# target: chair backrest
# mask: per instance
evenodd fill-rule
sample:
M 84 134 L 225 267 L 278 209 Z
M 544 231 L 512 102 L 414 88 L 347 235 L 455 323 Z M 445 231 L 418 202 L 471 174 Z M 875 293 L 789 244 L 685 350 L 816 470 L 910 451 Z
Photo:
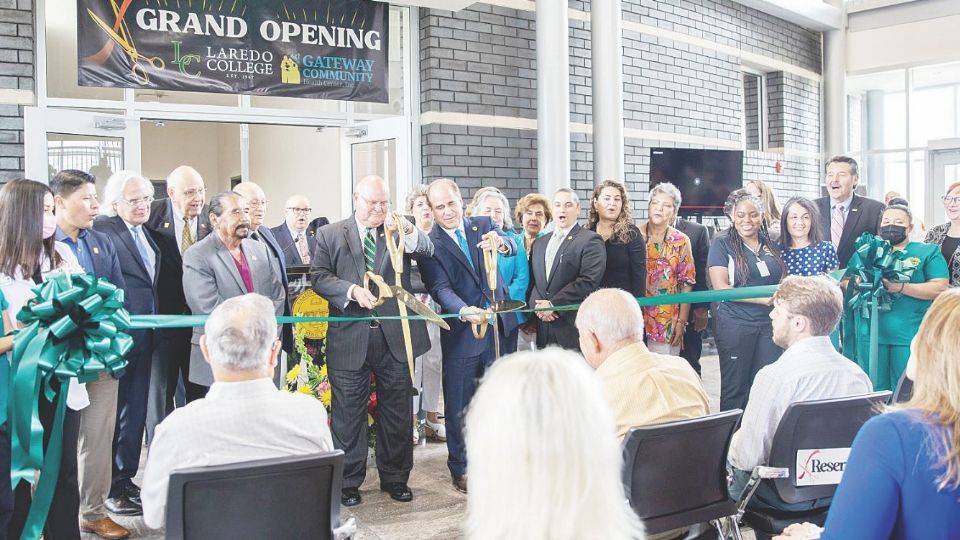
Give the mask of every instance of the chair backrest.
M 330 539 L 339 523 L 341 481 L 344 455 L 341 450 L 333 452 L 306 456 L 286 457 L 207 467 L 198 467 L 175 471 L 170 477 L 166 511 L 166 538 L 171 539 L 237 540 L 269 538 L 273 540 L 290 540 L 302 538 Z
M 623 479 L 627 497 L 632 508 L 645 523 L 650 533 L 660 532 L 716 518 L 722 515 L 705 518 L 698 515 L 691 522 L 684 518 L 693 512 L 715 505 L 734 502 L 729 498 L 726 464 L 727 450 L 743 410 L 736 409 L 709 416 L 635 428 L 628 431 L 623 442 L 624 465 Z
M 901 375 L 891 399 L 891 404 L 903 403 L 909 400 L 912 396 L 914 383 L 911 379 L 907 378 L 906 373 Z
M 788 503 L 796 503 L 831 497 L 835 491 L 846 462 L 846 455 L 858 431 L 868 419 L 879 413 L 881 407 L 892 394 L 888 391 L 855 396 L 793 403 L 787 409 L 780 422 L 771 444 L 768 466 L 787 468 L 790 474 L 787 478 L 772 480 L 776 490 L 782 500 Z M 830 483 L 815 485 L 805 485 L 810 479 L 810 475 L 824 474 Z

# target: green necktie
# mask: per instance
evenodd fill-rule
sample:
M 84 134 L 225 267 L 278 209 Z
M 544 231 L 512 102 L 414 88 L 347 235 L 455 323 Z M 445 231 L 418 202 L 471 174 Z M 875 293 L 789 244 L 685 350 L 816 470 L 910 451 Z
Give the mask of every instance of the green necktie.
M 364 238 L 364 255 L 367 271 L 373 271 L 375 258 L 376 258 L 376 242 L 374 238 L 373 229 L 368 229 L 367 233 Z

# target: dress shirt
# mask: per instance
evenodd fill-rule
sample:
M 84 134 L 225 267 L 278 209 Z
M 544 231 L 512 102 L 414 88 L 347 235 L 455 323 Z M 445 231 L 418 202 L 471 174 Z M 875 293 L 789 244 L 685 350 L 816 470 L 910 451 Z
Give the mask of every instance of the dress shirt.
M 151 279 L 155 278 L 154 274 L 155 272 L 156 254 L 148 243 L 145 237 L 145 231 L 143 225 L 134 225 L 121 218 L 124 223 L 130 232 L 138 249 L 138 253 L 141 257 L 145 256 L 147 260 L 143 262 Z M 145 249 L 142 253 L 139 251 L 141 247 Z
M 801 339 L 789 347 L 776 362 L 762 368 L 757 374 L 752 387 L 739 430 L 734 434 L 728 456 L 730 464 L 740 470 L 752 471 L 754 467 L 767 462 L 773 437 L 789 405 L 796 402 L 844 397 L 866 394 L 872 391 L 872 385 L 866 373 L 855 363 L 836 352 L 828 336 L 815 336 Z
M 708 415 L 709 401 L 701 382 L 696 373 L 685 360 L 679 357 L 650 352 L 643 343 L 635 343 L 614 352 L 597 368 L 596 372 L 615 417 L 618 438 L 622 439 L 630 428 Z
M 847 199 L 839 203 L 832 199 L 833 198 L 829 199 L 830 204 L 831 218 L 831 221 L 833 213 L 837 205 L 842 205 L 843 209 L 844 217 L 844 226 L 848 217 L 849 217 L 850 209 L 854 195 L 852 191 L 851 192 Z
M 410 234 L 404 234 L 404 249 L 405 253 L 411 253 L 416 251 L 418 240 L 417 227 L 412 225 Z M 369 229 L 359 221 L 354 213 L 355 223 L 357 227 L 360 240 L 360 252 L 363 253 L 364 249 L 364 239 L 369 231 L 373 232 L 375 242 L 378 234 L 376 228 Z M 351 285 L 347 292 L 347 301 L 343 307 L 345 308 L 353 298 L 353 289 L 358 285 Z M 296 236 L 294 235 L 294 241 L 296 241 Z
M 58 225 L 55 235 L 56 240 L 63 243 L 68 246 L 75 256 L 80 266 L 85 272 L 90 273 L 94 272 L 92 257 L 86 239 L 89 233 L 86 229 L 80 229 L 76 240 L 68 236 Z
M 288 224 L 285 223 L 289 233 L 294 242 L 295 247 L 296 246 L 296 242 L 299 234 L 303 234 L 306 239 L 307 237 L 307 231 L 306 227 L 303 231 L 298 231 L 293 228 Z M 366 229 L 364 228 L 364 234 Z M 309 242 L 308 245 L 309 248 Z
M 205 397 L 175 410 L 158 426 L 150 449 L 143 480 L 142 497 L 145 524 L 153 528 L 163 527 L 170 474 L 179 469 L 236 463 L 273 458 L 324 453 L 334 450 L 325 408 L 318 399 L 301 394 L 277 390 L 270 377 L 240 382 L 215 382 Z
M 183 213 L 179 211 L 175 204 L 171 204 L 173 215 L 173 224 L 175 231 L 175 238 L 178 248 L 182 253 L 182 247 L 181 243 L 184 224 L 184 217 Z M 198 220 L 196 216 L 188 220 L 192 237 L 193 243 L 197 243 L 200 239 L 198 229 Z

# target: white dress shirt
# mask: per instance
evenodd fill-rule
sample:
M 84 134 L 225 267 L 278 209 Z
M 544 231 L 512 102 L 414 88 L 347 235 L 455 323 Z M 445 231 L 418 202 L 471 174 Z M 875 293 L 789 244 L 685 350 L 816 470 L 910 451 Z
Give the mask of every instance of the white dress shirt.
M 280 457 L 322 453 L 334 450 L 325 410 L 321 402 L 314 397 L 277 390 L 270 377 L 241 382 L 215 382 L 205 397 L 175 410 L 158 426 L 150 448 L 142 485 L 143 518 L 148 527 L 158 528 L 164 525 L 169 478 L 172 471 L 191 467 L 220 465 Z
M 756 375 L 739 429 L 733 436 L 728 456 L 731 465 L 745 471 L 751 471 L 755 466 L 767 464 L 773 437 L 788 406 L 795 402 L 844 397 L 866 394 L 872 392 L 872 385 L 866 373 L 854 362 L 838 353 L 834 348 L 828 336 L 815 336 L 801 339 L 788 348 L 777 361 L 761 369 Z
M 0 275 L 0 290 L 7 301 L 9 306 L 6 311 L 11 324 L 18 325 L 17 316 L 24 304 L 30 299 L 34 297 L 32 290 L 37 284 L 33 281 L 32 276 L 23 276 L 18 268 L 14 276 Z M 58 240 L 54 245 L 56 253 L 61 257 L 61 264 L 57 269 L 52 268 L 52 262 L 45 255 L 41 260 L 41 272 L 43 279 L 56 270 L 63 270 L 73 273 L 85 273 L 71 248 Z M 89 405 L 89 397 L 84 384 L 79 383 L 77 379 L 72 376 L 69 380 L 69 389 L 67 397 L 67 406 L 74 411 L 79 411 Z M 12 352 L 6 356 L 6 361 L 12 362 Z

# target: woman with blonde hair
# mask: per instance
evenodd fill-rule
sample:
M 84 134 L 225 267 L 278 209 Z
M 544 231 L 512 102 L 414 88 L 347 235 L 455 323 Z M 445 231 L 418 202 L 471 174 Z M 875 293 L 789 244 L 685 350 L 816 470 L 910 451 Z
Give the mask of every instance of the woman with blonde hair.
M 548 539 L 553 540 L 606 539 L 623 540 L 644 538 L 642 524 L 627 503 L 621 479 L 622 458 L 616 435 L 615 422 L 597 379 L 579 354 L 555 348 L 549 348 L 542 351 L 517 353 L 495 362 L 472 400 L 466 423 L 466 437 L 470 494 L 467 503 L 466 533 L 469 539 Z
M 937 538 L 957 538 L 960 533 L 960 290 L 952 289 L 940 294 L 926 314 L 913 343 L 913 355 L 907 374 L 915 381 L 912 399 L 870 420 L 862 427 L 853 443 L 846 468 L 831 505 L 821 539 L 886 539 L 923 540 Z M 802 536 L 812 526 L 806 524 L 789 528 L 783 538 L 812 538 L 809 534 Z
M 599 288 L 618 288 L 626 291 L 636 298 L 644 296 L 647 278 L 646 273 L 646 247 L 640 231 L 633 223 L 629 197 L 622 183 L 611 180 L 605 180 L 594 187 L 588 214 L 587 229 L 598 233 L 604 239 L 607 259 L 605 271 Z

